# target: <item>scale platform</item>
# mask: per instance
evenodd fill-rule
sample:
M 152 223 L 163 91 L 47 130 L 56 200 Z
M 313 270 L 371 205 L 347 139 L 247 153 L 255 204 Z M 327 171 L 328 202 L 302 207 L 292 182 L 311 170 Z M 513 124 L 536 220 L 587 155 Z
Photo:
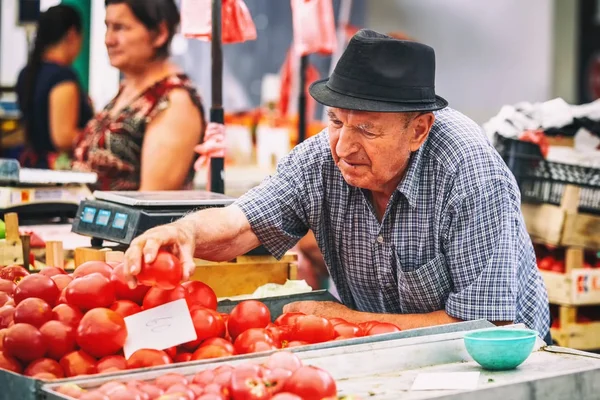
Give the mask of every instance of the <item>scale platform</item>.
M 147 230 L 156 226 L 172 222 L 193 211 L 209 208 L 228 206 L 234 202 L 234 198 L 220 194 L 204 191 L 186 191 L 95 191 L 92 198 L 81 201 L 72 225 L 72 232 L 92 237 L 92 246 L 101 247 L 104 240 L 125 245 L 129 245 L 133 239 Z M 247 254 L 258 255 L 265 255 L 269 254 L 262 246 Z

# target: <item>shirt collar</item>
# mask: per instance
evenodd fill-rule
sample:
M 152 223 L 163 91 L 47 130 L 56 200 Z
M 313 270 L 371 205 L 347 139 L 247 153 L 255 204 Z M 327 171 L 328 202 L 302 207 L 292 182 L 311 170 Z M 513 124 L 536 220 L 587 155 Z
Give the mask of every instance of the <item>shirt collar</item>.
M 423 156 L 424 149 L 427 143 L 428 139 L 427 139 L 418 150 L 412 153 L 407 170 L 405 175 L 398 185 L 396 189 L 399 193 L 403 194 L 412 208 L 416 208 L 419 185 L 422 170 Z

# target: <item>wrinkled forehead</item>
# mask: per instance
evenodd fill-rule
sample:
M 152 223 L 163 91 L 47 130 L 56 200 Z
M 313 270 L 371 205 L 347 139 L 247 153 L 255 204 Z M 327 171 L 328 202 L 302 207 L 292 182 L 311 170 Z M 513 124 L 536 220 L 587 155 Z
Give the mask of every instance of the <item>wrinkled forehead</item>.
M 383 130 L 390 126 L 390 124 L 396 124 L 399 119 L 403 118 L 404 113 L 393 113 L 373 112 L 352 110 L 329 107 L 327 109 L 327 113 L 330 119 L 334 120 L 338 120 L 342 122 L 346 125 L 357 127 L 366 130 Z

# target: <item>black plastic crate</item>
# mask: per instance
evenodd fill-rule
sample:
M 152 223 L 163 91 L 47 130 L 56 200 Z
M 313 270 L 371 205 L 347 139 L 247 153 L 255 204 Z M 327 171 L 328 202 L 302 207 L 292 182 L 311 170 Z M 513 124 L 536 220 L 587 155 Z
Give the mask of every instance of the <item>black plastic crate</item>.
M 553 162 L 545 160 L 541 153 L 540 148 L 535 144 L 514 139 L 506 138 L 496 134 L 494 145 L 515 177 L 521 190 L 522 200 L 527 202 L 548 203 L 558 205 L 560 204 L 565 187 L 569 184 L 581 187 L 579 211 L 589 213 L 600 213 L 600 169 L 575 165 Z

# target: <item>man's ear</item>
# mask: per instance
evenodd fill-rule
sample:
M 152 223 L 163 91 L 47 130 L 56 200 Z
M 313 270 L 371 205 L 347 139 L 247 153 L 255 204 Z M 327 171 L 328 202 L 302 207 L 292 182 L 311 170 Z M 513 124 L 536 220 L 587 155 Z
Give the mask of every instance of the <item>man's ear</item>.
M 410 151 L 414 152 L 418 150 L 427 138 L 435 119 L 434 113 L 428 112 L 428 113 L 424 113 L 416 117 L 409 125 L 408 129 L 409 137 L 409 141 Z

